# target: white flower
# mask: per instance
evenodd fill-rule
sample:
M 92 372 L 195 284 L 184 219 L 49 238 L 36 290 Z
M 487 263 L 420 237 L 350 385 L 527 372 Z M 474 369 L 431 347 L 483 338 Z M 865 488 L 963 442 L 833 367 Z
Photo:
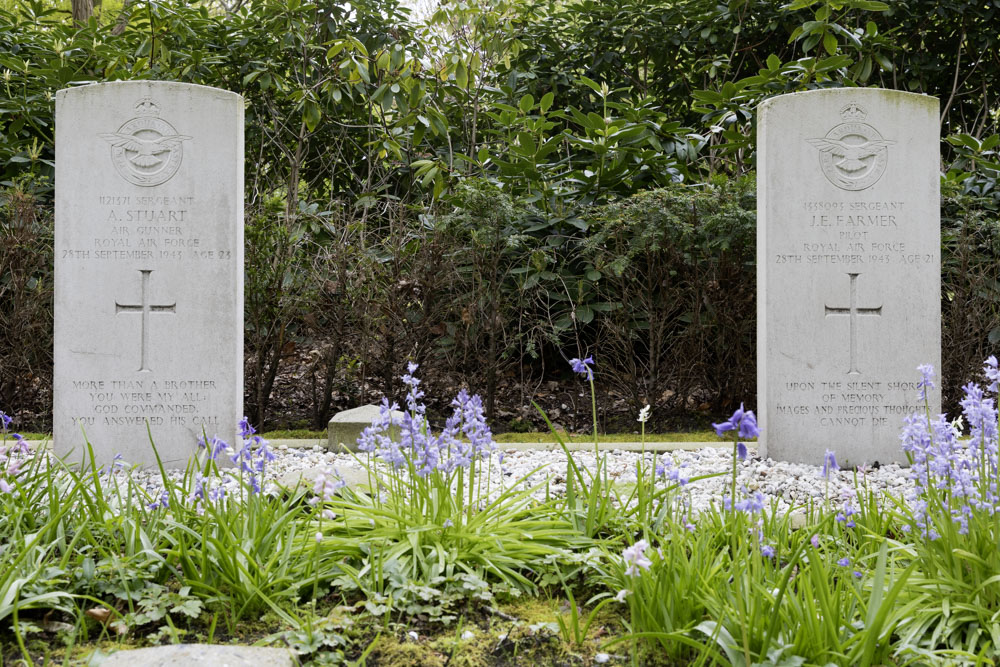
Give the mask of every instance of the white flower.
M 409 631 L 407 634 L 409 638 L 413 641 L 418 641 L 419 637 L 418 633 L 414 631 Z
M 599 664 L 603 664 L 610 661 L 610 655 L 606 653 L 597 653 L 594 657 L 594 661 Z
M 615 597 L 615 600 L 620 603 L 624 602 L 626 596 L 631 592 L 627 589 L 622 589 L 618 591 Z
M 474 638 L 475 637 L 475 633 L 469 630 L 466 630 L 462 632 L 461 637 L 462 640 L 470 640 Z
M 648 403 L 645 407 L 640 410 L 639 415 L 637 421 L 641 423 L 647 422 L 650 416 L 651 411 L 651 407 Z
M 640 540 L 632 546 L 627 548 L 623 552 L 623 558 L 627 566 L 625 572 L 628 576 L 635 576 L 640 574 L 640 570 L 648 570 L 653 563 L 645 554 L 646 549 L 650 546 L 646 540 Z
M 317 532 L 315 536 L 315 538 L 317 543 L 321 543 L 323 539 L 323 533 L 321 532 Z

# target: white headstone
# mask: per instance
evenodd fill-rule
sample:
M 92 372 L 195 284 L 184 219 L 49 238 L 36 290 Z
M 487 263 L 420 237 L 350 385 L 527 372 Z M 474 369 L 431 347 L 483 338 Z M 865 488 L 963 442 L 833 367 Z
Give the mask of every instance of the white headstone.
M 834 450 L 841 465 L 905 460 L 898 441 L 903 416 L 924 407 L 917 399 L 918 365 L 931 363 L 940 373 L 940 228 L 938 99 L 889 90 L 845 88 L 782 95 L 761 103 L 758 115 L 758 219 L 757 242 L 758 318 L 758 414 L 762 428 L 761 453 L 780 460 L 821 464 L 826 449 Z M 929 392 L 932 413 L 939 410 L 940 391 Z
M 146 426 L 165 465 L 184 466 L 202 434 L 233 439 L 242 411 L 243 349 L 243 99 L 235 93 L 202 86 L 168 82 L 136 81 L 98 84 L 62 90 L 56 95 L 56 149 L 54 395 L 54 448 L 60 455 L 85 453 L 84 432 L 100 465 L 120 453 L 128 463 L 151 465 L 156 463 Z

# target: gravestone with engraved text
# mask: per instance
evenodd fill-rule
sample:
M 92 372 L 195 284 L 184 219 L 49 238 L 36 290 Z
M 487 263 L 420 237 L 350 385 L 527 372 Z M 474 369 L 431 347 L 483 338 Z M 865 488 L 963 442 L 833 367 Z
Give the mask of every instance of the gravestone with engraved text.
M 100 466 L 119 454 L 129 463 L 155 465 L 147 428 L 165 465 L 183 467 L 202 433 L 232 439 L 242 412 L 243 340 L 243 99 L 232 92 L 183 83 L 139 81 L 97 84 L 58 91 L 56 99 L 56 144 L 54 449 L 77 460 L 90 441 Z
M 940 372 L 940 262 L 938 101 L 931 97 L 889 90 L 844 88 L 783 95 L 760 104 L 758 119 L 758 226 L 757 237 L 758 321 L 758 415 L 762 428 L 761 453 L 774 459 L 820 464 L 827 449 L 834 451 L 842 465 L 905 460 L 898 439 L 903 417 L 924 406 L 918 400 L 919 364 L 931 364 Z M 940 392 L 928 392 L 932 411 L 939 410 Z

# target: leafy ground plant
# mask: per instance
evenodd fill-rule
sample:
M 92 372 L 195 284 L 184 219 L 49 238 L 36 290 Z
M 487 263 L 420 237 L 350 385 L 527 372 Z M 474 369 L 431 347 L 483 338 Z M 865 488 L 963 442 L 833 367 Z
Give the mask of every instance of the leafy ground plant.
M 497 482 L 503 467 L 477 397 L 461 392 L 441 432 L 431 430 L 414 365 L 403 379 L 409 388 L 405 416 L 396 420 L 389 402 L 361 442 L 367 480 L 349 486 L 333 471 L 311 488 L 283 489 L 265 481 L 271 450 L 245 421 L 237 446 L 209 438 L 183 472 L 162 475 L 153 495 L 123 463 L 71 467 L 9 432 L 10 421 L 0 412 L 0 659 L 44 662 L 53 644 L 51 627 L 61 627 L 59 642 L 82 651 L 162 642 L 235 638 L 290 646 L 316 665 L 356 660 L 483 664 L 538 655 L 542 661 L 741 665 L 987 664 L 996 660 L 1000 621 L 998 476 L 997 361 L 990 357 L 985 366 L 986 388 L 969 383 L 961 406 L 972 440 L 959 440 L 961 423 L 925 414 L 908 417 L 902 436 L 917 491 L 908 499 L 874 493 L 859 468 L 853 493 L 820 496 L 808 506 L 787 513 L 733 476 L 715 505 L 693 512 L 690 488 L 699 482 L 668 456 L 640 455 L 634 484 L 611 481 L 599 447 L 594 468 L 583 466 L 567 451 L 567 493 L 557 496 L 519 480 Z M 733 466 L 746 454 L 740 440 L 754 430 L 752 412 L 741 409 L 716 429 L 734 435 Z M 505 608 L 545 606 L 543 617 L 511 619 Z M 829 481 L 837 466 L 833 451 L 816 468 Z M 581 374 L 591 382 L 593 361 L 583 360 Z M 923 367 L 922 389 L 932 385 L 931 369 Z M 248 625 L 258 633 L 249 640 L 241 634 Z
M 987 387 L 971 382 L 964 387 L 963 418 L 970 431 L 970 439 L 961 442 L 959 423 L 950 422 L 945 415 L 931 416 L 925 389 L 933 386 L 933 368 L 921 366 L 920 399 L 925 401 L 925 413 L 908 416 L 902 435 L 903 447 L 911 464 L 910 473 L 916 483 L 915 494 L 901 506 L 904 520 L 903 528 L 913 539 L 900 547 L 918 566 L 908 595 L 918 609 L 899 631 L 904 652 L 922 656 L 941 650 L 957 659 L 1000 658 L 1000 552 L 996 546 L 1000 538 L 1000 514 L 998 420 L 995 398 L 998 387 L 998 361 L 991 355 L 982 367 Z
M 492 460 L 498 459 L 480 398 L 461 391 L 452 403 L 454 410 L 439 435 L 431 431 L 414 363 L 402 380 L 408 385 L 407 408 L 400 420 L 392 417 L 398 406 L 383 400 L 380 418 L 362 433 L 358 448 L 367 455 L 361 461 L 370 476 L 367 488 L 345 488 L 339 483 L 328 484 L 319 497 L 317 528 L 325 559 L 334 554 L 356 568 L 339 583 L 346 584 L 348 579 L 376 601 L 372 608 L 387 613 L 396 599 L 423 599 L 426 607 L 454 597 L 447 589 L 465 590 L 469 597 L 491 598 L 490 589 L 516 592 L 535 592 L 541 573 L 550 569 L 548 562 L 571 548 L 578 536 L 556 510 L 556 502 L 540 503 L 531 498 L 538 487 L 526 488 L 521 479 L 491 495 L 491 476 L 497 473 Z M 401 435 L 395 440 L 389 434 L 397 426 Z

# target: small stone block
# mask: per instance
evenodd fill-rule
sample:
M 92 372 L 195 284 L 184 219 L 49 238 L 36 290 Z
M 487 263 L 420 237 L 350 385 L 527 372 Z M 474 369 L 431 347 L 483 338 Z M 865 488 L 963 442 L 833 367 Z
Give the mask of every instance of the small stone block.
M 348 487 L 354 487 L 358 486 L 369 487 L 369 474 L 367 470 L 353 467 L 347 467 L 335 468 L 331 466 L 322 466 L 290 471 L 277 480 L 279 485 L 288 489 L 293 489 L 299 486 L 315 487 L 321 477 L 335 480 L 339 478 L 345 482 Z
M 112 654 L 100 663 L 101 667 L 201 667 L 209 665 L 217 667 L 292 667 L 297 663 L 288 649 L 224 645 L 182 644 L 121 651 Z
M 362 431 L 379 418 L 381 409 L 379 405 L 367 405 L 337 413 L 328 423 L 328 449 L 332 451 L 344 450 L 351 451 L 357 451 L 357 443 Z M 394 439 L 399 438 L 401 433 L 399 427 L 393 426 L 388 433 Z M 401 419 L 404 413 L 400 411 L 393 411 L 393 419 Z

